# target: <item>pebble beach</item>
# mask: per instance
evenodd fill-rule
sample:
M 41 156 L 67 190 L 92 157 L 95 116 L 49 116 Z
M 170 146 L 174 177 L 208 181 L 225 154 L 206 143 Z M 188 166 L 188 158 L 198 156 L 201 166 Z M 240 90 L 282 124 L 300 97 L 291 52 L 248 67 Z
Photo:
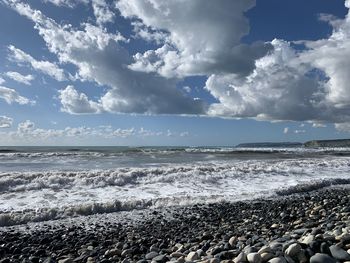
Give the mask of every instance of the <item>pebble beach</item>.
M 74 219 L 68 222 L 60 220 L 0 228 L 0 262 L 30 262 L 61 263 L 82 262 L 86 263 L 101 262 L 139 262 L 209 262 L 246 262 L 253 263 L 268 262 L 275 263 L 310 262 L 314 263 L 325 262 L 350 262 L 350 188 L 338 186 L 307 192 L 259 200 L 232 202 L 218 202 L 210 204 L 194 204 L 194 205 L 141 210 L 126 213 L 102 214 Z

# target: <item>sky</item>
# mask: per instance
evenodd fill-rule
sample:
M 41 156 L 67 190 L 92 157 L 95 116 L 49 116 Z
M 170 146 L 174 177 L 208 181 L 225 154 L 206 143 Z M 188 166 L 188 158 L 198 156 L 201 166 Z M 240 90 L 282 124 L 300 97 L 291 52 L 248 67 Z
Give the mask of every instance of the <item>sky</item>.
M 346 138 L 350 137 L 350 18 L 349 14 L 350 0 L 181 0 L 166 1 L 157 0 L 0 0 L 0 145 L 113 145 L 148 146 L 152 145 L 231 146 L 246 142 L 281 142 L 286 141 L 303 142 L 308 140 Z

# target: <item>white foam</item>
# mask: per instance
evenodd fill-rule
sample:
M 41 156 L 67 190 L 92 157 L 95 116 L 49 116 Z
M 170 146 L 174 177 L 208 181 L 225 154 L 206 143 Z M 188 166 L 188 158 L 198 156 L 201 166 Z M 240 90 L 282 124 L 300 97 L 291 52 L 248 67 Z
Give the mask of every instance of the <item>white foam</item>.
M 68 217 L 85 213 L 112 212 L 122 210 L 139 206 L 164 206 L 176 204 L 188 204 L 198 202 L 224 200 L 233 201 L 268 196 L 280 190 L 289 188 L 301 184 L 335 178 L 348 178 L 348 172 L 350 165 L 350 158 L 344 157 L 333 157 L 319 158 L 246 160 L 246 161 L 233 160 L 206 162 L 197 162 L 189 164 L 163 164 L 153 168 L 122 168 L 106 170 L 71 171 L 16 172 L 0 173 L 0 224 L 6 224 Z

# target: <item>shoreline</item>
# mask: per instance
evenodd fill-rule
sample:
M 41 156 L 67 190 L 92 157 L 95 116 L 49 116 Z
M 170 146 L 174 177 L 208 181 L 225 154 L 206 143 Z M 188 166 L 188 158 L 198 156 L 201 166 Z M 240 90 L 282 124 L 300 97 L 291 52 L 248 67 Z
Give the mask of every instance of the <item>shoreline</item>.
M 350 190 L 347 185 L 325 188 L 314 191 L 266 199 L 232 202 L 221 202 L 209 204 L 199 204 L 181 207 L 167 207 L 163 209 L 139 210 L 132 212 L 96 215 L 85 218 L 55 221 L 52 225 L 48 222 L 3 228 L 0 231 L 0 262 L 58 262 L 62 263 L 77 262 L 166 262 L 170 261 L 177 262 L 257 262 L 311 262 L 330 262 L 337 262 L 332 259 L 337 257 L 337 261 L 343 262 L 350 259 L 350 255 L 346 252 L 350 247 Z M 322 257 L 329 261 L 314 261 Z

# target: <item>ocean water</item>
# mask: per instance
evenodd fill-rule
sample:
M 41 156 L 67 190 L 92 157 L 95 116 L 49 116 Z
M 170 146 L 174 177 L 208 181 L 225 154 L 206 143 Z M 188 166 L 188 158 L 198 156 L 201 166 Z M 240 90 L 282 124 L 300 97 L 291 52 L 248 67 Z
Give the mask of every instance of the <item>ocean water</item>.
M 243 148 L 211 147 L 192 148 L 182 147 L 142 147 L 138 148 L 126 147 L 1 147 L 0 152 L 0 226 L 12 225 L 101 213 L 107 213 L 144 208 L 194 204 L 200 202 L 233 201 L 269 197 L 280 194 L 303 191 L 333 184 L 350 183 L 350 148 L 322 149 L 290 148 Z

